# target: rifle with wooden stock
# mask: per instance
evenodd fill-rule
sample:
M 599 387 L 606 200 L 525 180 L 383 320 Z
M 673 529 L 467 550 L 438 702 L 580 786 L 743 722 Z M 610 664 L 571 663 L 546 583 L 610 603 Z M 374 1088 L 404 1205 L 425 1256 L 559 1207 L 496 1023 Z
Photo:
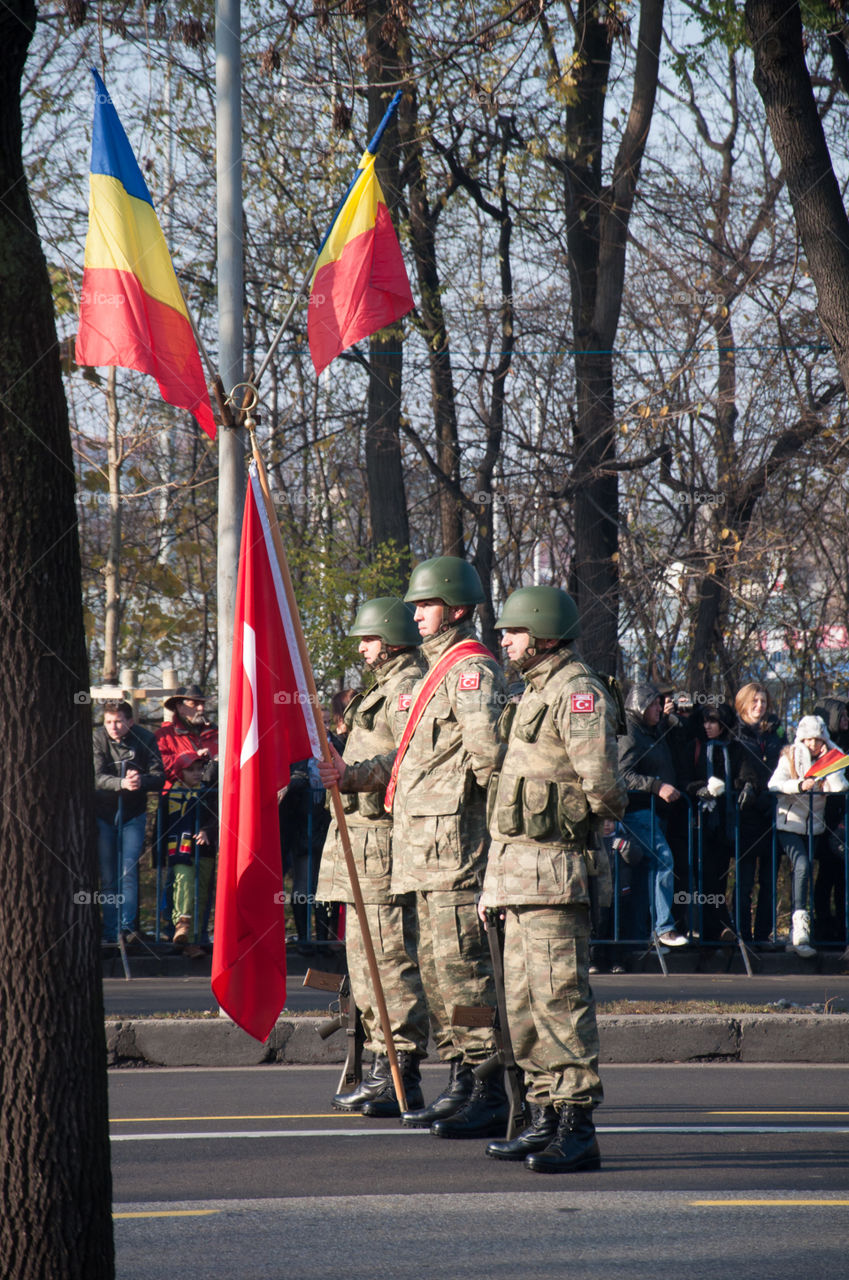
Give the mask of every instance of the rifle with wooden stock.
M 506 1138 L 512 1141 L 530 1122 L 526 1101 L 523 1075 L 515 1059 L 508 1023 L 503 968 L 504 921 L 497 909 L 487 909 L 486 929 L 491 958 L 496 999 L 495 1009 L 489 1006 L 455 1006 L 452 1015 L 452 1024 L 466 1026 L 485 1026 L 493 1028 L 496 1052 L 488 1059 L 474 1068 L 473 1073 L 478 1080 L 485 1080 L 497 1070 L 503 1070 L 509 1105 L 509 1111 Z
M 327 1039 L 338 1030 L 344 1028 L 346 1032 L 346 1055 L 337 1089 L 338 1093 L 350 1092 L 357 1088 L 362 1079 L 362 1056 L 365 1038 L 359 1010 L 351 994 L 348 974 L 341 975 L 318 970 L 308 969 L 302 984 L 319 990 L 337 993 L 339 997 L 339 1008 L 335 1014 L 318 1025 L 317 1031 L 321 1039 Z

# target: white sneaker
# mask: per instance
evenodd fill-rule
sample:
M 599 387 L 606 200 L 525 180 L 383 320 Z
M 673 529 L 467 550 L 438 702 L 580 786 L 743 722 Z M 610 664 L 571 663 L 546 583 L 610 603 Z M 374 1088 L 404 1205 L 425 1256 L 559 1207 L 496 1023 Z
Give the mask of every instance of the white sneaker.
M 673 931 L 669 931 L 657 937 L 658 942 L 663 946 L 673 948 L 682 947 L 688 945 L 688 938 Z
M 816 951 L 810 944 L 810 913 L 804 910 L 798 910 L 792 912 L 791 941 L 791 949 L 804 958 L 811 958 L 816 955 Z

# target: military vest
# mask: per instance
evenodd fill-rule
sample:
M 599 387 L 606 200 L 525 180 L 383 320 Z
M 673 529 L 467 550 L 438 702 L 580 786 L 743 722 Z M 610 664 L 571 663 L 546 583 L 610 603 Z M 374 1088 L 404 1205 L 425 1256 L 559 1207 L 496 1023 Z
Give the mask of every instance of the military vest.
M 518 838 L 549 843 L 583 846 L 589 831 L 590 811 L 579 777 L 564 746 L 563 738 L 554 722 L 553 707 L 576 677 L 592 699 L 592 709 L 582 711 L 579 706 L 572 717 L 572 739 L 579 743 L 581 734 L 597 728 L 598 718 L 605 716 L 605 701 L 609 695 L 602 681 L 586 664 L 573 656 L 538 689 L 529 685 L 518 705 L 507 708 L 499 730 L 509 743 L 497 784 L 491 787 L 488 819 L 493 839 Z

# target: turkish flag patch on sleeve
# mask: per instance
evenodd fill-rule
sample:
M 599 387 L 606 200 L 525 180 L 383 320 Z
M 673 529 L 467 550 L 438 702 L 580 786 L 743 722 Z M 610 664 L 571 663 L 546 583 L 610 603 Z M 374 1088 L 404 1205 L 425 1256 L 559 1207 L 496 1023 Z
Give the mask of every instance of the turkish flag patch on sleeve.
M 400 693 L 398 700 L 398 711 L 409 711 L 412 701 L 412 695 L 408 693 L 409 694 Z
M 480 672 L 467 672 L 461 674 L 459 678 L 458 685 L 459 691 L 474 691 L 479 689 L 480 683 Z
M 571 693 L 571 711 L 574 713 L 592 713 L 594 710 L 594 692 L 588 692 L 586 693 Z

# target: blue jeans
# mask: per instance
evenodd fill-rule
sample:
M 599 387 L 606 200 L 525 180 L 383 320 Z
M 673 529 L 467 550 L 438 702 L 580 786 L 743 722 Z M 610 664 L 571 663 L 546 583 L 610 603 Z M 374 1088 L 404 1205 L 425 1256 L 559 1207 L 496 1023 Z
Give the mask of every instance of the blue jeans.
M 654 837 L 652 841 L 652 816 L 650 810 L 628 812 L 620 822 L 632 841 L 642 849 L 644 861 L 649 864 L 648 869 L 653 879 L 653 901 L 651 909 L 654 930 L 659 935 L 676 930 L 672 910 L 674 886 L 673 853 L 666 839 L 664 823 L 656 814 L 654 820 Z
M 778 831 L 778 838 L 781 849 L 789 858 L 792 871 L 792 910 L 810 910 L 810 876 L 811 868 L 807 835 L 783 831 Z
M 120 907 L 120 927 L 122 931 L 135 929 L 138 912 L 138 866 L 143 848 L 147 815 L 143 813 L 124 822 L 120 829 L 121 845 L 119 850 L 119 822 L 117 814 L 113 822 L 98 818 L 98 849 L 101 879 L 103 926 L 104 941 L 115 941 L 117 937 L 119 912 Z M 122 878 L 119 886 L 119 856 L 122 852 Z

